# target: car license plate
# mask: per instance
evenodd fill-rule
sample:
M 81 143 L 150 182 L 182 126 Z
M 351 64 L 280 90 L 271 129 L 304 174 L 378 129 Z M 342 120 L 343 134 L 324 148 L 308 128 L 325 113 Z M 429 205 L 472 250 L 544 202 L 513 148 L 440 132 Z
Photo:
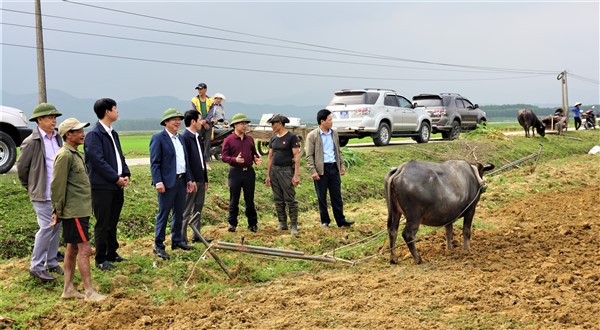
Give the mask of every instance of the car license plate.
M 341 111 L 340 114 L 340 119 L 348 119 L 349 115 L 348 117 L 348 111 Z

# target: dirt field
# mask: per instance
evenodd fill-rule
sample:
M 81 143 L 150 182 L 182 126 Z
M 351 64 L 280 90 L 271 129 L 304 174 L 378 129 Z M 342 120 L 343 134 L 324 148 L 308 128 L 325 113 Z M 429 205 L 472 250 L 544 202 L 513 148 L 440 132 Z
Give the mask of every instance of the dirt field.
M 452 252 L 445 249 L 443 229 L 425 236 L 417 245 L 426 261 L 423 265 L 414 265 L 404 244 L 399 250 L 400 265 L 388 265 L 389 253 L 353 267 L 335 266 L 317 273 L 300 274 L 263 285 L 231 290 L 214 298 L 196 299 L 181 303 L 166 302 L 160 306 L 149 304 L 150 298 L 143 293 L 134 297 L 118 291 L 112 292 L 109 301 L 100 305 L 82 305 L 82 311 L 60 311 L 41 321 L 41 328 L 81 329 L 203 329 L 207 328 L 308 329 L 322 328 L 357 329 L 599 329 L 600 296 L 600 185 L 597 174 L 589 177 L 589 184 L 582 184 L 580 188 L 546 193 L 531 193 L 498 209 L 479 208 L 475 218 L 485 219 L 489 227 L 475 229 L 471 241 L 472 253 L 462 253 L 462 233 L 455 228 L 455 248 Z M 550 173 L 564 180 L 578 180 L 584 168 L 576 168 L 563 173 Z M 487 191 L 494 194 L 494 186 Z

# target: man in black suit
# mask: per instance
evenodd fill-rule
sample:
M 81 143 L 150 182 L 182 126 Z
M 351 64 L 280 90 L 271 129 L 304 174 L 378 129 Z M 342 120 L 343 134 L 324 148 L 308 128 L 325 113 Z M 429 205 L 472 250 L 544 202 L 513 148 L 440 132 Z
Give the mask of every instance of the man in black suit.
M 96 220 L 96 224 L 94 228 L 94 239 L 96 250 L 95 258 L 96 266 L 102 270 L 110 270 L 116 267 L 110 262 L 120 262 L 124 260 L 117 252 L 119 245 L 117 238 L 117 226 L 124 201 L 124 187 L 128 185 L 131 175 L 122 152 L 119 136 L 111 124 L 118 120 L 119 114 L 116 102 L 109 98 L 103 98 L 96 101 L 94 105 L 94 111 L 98 119 L 96 125 L 86 134 L 84 143 L 85 159 L 89 177 L 92 187 L 92 195 L 93 209 Z
M 185 243 L 181 237 L 182 217 L 185 206 L 186 189 L 188 193 L 196 190 L 196 185 L 192 180 L 191 171 L 183 143 L 182 137 L 178 134 L 178 130 L 184 117 L 180 111 L 174 108 L 170 108 L 165 111 L 161 120 L 161 125 L 165 126 L 165 130 L 153 135 L 150 141 L 150 155 L 152 182 L 155 186 L 158 193 L 158 202 L 159 208 L 156 219 L 154 254 L 165 260 L 170 259 L 169 255 L 165 252 L 165 232 L 169 215 L 172 210 L 171 241 L 171 246 L 173 250 L 177 249 L 190 250 L 194 248 Z
M 199 112 L 195 110 L 190 110 L 185 113 L 184 121 L 186 129 L 182 135 L 184 143 L 184 147 L 188 156 L 192 179 L 195 182 L 196 190 L 187 194 L 185 204 L 185 209 L 183 215 L 182 236 L 183 242 L 187 243 L 187 228 L 189 224 L 199 231 L 201 220 L 201 216 L 205 200 L 205 195 L 208 188 L 208 177 L 206 163 L 198 132 L 201 126 Z M 193 231 L 192 242 L 197 242 L 201 239 Z M 204 237 L 207 242 L 213 241 L 212 239 Z

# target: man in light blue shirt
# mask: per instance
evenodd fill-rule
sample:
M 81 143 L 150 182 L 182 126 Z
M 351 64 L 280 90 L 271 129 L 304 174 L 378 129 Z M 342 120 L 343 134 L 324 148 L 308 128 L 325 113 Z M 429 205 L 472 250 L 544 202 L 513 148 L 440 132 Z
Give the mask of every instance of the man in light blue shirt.
M 339 142 L 339 138 L 336 132 L 332 130 L 333 121 L 331 112 L 326 109 L 322 109 L 317 114 L 317 120 L 319 127 L 312 131 L 307 136 L 306 152 L 307 162 L 315 187 L 318 199 L 319 208 L 321 223 L 323 227 L 328 227 L 331 222 L 327 206 L 327 192 L 329 191 L 334 217 L 338 227 L 349 227 L 355 222 L 346 220 L 343 211 L 343 202 L 341 192 L 341 179 L 340 175 L 345 175 L 346 171 L 342 154 L 340 150 Z

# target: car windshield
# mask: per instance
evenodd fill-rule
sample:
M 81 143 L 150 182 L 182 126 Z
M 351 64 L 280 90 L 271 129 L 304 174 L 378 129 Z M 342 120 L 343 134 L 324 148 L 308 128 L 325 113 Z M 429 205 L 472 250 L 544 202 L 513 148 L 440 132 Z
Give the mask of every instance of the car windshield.
M 418 106 L 430 107 L 439 106 L 443 106 L 443 103 L 441 98 L 415 98 L 417 97 L 413 98 L 413 102 L 416 102 Z
M 367 92 L 360 91 L 356 92 L 344 92 L 336 93 L 328 105 L 348 105 L 369 104 L 371 105 L 376 103 L 377 99 L 378 99 L 379 93 L 373 92 Z
M 416 106 L 432 107 L 441 106 L 448 106 L 451 100 L 451 97 L 448 97 L 444 96 L 443 98 L 439 96 L 433 95 L 428 95 L 424 96 L 414 96 L 413 98 L 413 102 L 418 104 Z

